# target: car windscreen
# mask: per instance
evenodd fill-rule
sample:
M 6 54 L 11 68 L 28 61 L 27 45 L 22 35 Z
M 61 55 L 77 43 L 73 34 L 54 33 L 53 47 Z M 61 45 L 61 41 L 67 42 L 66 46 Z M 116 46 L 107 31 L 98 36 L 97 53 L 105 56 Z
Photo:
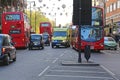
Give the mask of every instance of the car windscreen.
M 42 36 L 40 35 L 31 35 L 31 40 L 41 40 Z
M 48 38 L 50 36 L 46 35 L 43 35 L 43 38 Z
M 116 41 L 112 38 L 108 37 L 109 38 L 104 38 L 105 41 Z
M 96 27 L 88 26 L 90 27 L 86 26 L 82 26 L 81 29 L 81 39 L 85 41 L 92 42 L 94 42 L 100 40 L 103 36 L 103 29 L 100 27 Z
M 43 35 L 43 39 L 48 39 L 50 37 L 47 35 Z
M 56 37 L 61 37 L 59 36 L 64 37 L 68 34 L 64 31 L 54 31 L 53 36 Z

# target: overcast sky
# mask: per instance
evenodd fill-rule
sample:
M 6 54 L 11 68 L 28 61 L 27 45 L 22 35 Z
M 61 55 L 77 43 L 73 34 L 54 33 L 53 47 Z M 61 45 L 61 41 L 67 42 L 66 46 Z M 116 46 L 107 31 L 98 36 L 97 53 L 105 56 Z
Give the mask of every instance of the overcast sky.
M 61 1 L 57 0 L 42 0 L 42 2 L 37 2 L 40 0 L 26 0 L 28 1 L 28 5 L 30 1 L 35 1 L 36 5 L 36 7 L 42 7 L 41 10 L 43 13 L 46 13 L 46 16 L 51 19 L 54 20 L 55 20 L 56 17 L 56 24 L 59 25 L 60 24 L 65 25 L 67 23 L 71 23 L 72 19 L 72 7 L 73 9 L 72 5 L 73 7 L 72 3 L 73 5 L 73 0 L 59 0 Z M 33 3 L 30 4 L 33 5 Z

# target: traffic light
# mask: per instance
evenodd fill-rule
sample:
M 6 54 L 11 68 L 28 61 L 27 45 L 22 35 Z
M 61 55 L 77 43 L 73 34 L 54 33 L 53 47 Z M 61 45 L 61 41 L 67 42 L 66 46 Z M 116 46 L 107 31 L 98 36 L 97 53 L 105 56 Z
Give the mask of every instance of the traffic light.
M 92 7 L 92 0 L 73 0 L 73 15 L 72 19 L 73 25 L 91 25 L 91 20 L 92 12 L 91 14 L 92 10 L 91 11 Z
M 81 19 L 81 25 L 91 25 L 91 21 L 92 11 L 92 0 L 80 0 L 80 4 L 81 10 L 80 11 L 81 17 L 80 15 Z
M 80 4 L 80 0 L 73 0 L 73 14 L 72 19 L 73 25 L 79 25 L 79 18 L 80 20 L 79 15 L 80 11 L 79 13 L 80 9 L 79 11 Z

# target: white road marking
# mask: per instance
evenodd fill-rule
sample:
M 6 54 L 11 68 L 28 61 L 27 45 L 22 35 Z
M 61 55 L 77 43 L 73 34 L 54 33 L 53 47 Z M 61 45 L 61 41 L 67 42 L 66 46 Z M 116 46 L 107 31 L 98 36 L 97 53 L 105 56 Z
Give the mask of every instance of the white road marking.
M 49 68 L 51 66 L 48 66 L 38 75 L 39 77 L 45 73 L 43 72 L 46 72 Z
M 47 77 L 75 77 L 86 78 L 90 78 L 88 79 L 92 78 L 95 79 L 93 78 L 100 79 L 108 79 L 106 80 L 110 79 L 114 79 L 110 77 L 101 77 L 89 76 L 78 76 L 66 75 L 44 75 Z
M 55 58 L 57 59 L 53 60 L 52 64 L 53 63 L 55 63 L 59 58 Z
M 109 73 L 110 73 L 113 78 L 116 78 L 114 79 L 116 80 L 120 80 L 116 77 L 115 76 L 115 74 L 108 69 L 102 65 L 100 66 L 107 71 Z
M 64 56 L 64 54 L 61 54 L 60 57 Z
M 77 73 L 77 72 L 90 73 L 106 73 L 108 72 L 104 72 L 92 71 L 80 71 L 68 70 L 50 70 L 50 71 L 63 72 L 63 73 L 66 72 L 71 72 L 69 73 L 73 72 Z
M 59 58 L 57 58 L 54 60 L 53 61 L 52 63 L 55 63 Z M 64 53 L 60 55 L 60 57 L 64 56 Z
M 106 70 L 106 71 L 112 75 L 116 75 L 115 74 L 102 65 L 101 66 L 102 68 Z
M 117 80 L 120 80 L 114 76 L 116 75 L 108 69 L 102 65 L 100 66 L 107 71 L 107 72 L 111 74 L 111 76 Z

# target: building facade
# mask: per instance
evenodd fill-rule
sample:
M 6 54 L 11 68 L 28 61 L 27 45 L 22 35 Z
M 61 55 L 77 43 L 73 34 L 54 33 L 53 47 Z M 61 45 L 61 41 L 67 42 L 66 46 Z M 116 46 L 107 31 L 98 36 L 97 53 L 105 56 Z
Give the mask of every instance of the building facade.
M 6 12 L 10 11 L 8 12 L 13 11 L 23 11 L 26 6 L 25 3 L 26 5 L 26 0 L 25 1 L 23 0 L 0 0 L 0 11 L 2 12 Z
M 110 29 L 109 27 L 109 32 L 115 34 L 120 34 L 120 0 L 107 0 L 106 3 L 106 24 L 109 25 Z
M 105 29 L 105 35 L 112 34 L 120 34 L 120 0 L 94 0 L 94 2 L 98 2 L 98 5 L 96 5 L 104 8 L 104 15 L 105 17 L 104 16 L 105 20 L 105 26 L 104 31 Z
M 0 27 L 1 25 L 1 14 L 4 12 L 10 12 L 19 11 L 23 11 L 24 13 L 24 11 L 27 6 L 27 1 L 25 0 L 0 0 Z M 0 28 L 1 30 L 1 26 Z
M 105 14 L 105 25 L 106 23 L 105 31 L 106 35 L 109 34 L 120 34 L 120 0 L 99 0 L 99 6 L 103 7 L 105 11 L 104 10 Z

